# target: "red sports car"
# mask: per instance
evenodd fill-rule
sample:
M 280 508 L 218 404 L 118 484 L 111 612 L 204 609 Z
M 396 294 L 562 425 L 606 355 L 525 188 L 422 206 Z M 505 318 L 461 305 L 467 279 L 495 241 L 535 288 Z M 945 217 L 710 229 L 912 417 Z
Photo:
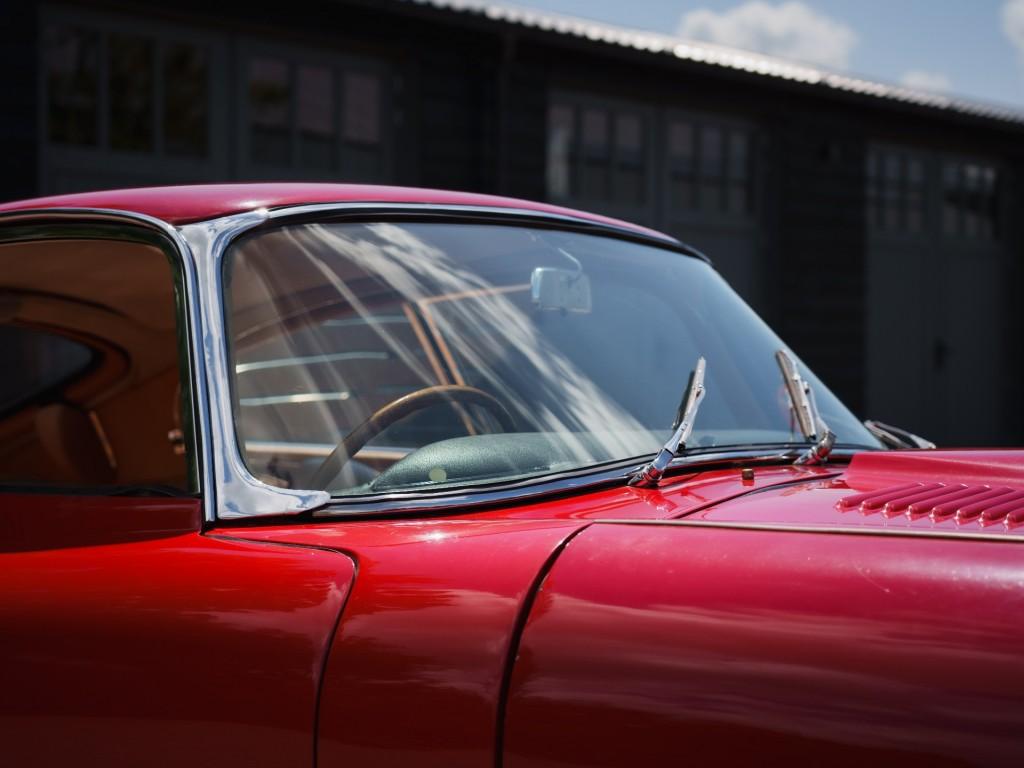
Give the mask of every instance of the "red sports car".
M 606 218 L 511 199 L 400 188 L 273 184 L 130 190 L 58 197 L 0 206 L 0 753 L 2 766 L 384 766 L 895 765 L 1024 765 L 1024 451 L 943 451 L 904 431 L 857 419 L 730 289 L 701 254 L 666 235 Z

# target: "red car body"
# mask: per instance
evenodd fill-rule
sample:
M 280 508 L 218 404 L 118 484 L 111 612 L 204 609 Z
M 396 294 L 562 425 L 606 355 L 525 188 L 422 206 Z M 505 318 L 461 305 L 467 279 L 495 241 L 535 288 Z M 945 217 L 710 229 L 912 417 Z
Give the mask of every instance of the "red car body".
M 658 489 L 615 487 L 474 509 L 369 519 L 204 521 L 201 499 L 3 494 L 0 508 L 0 759 L 5 765 L 480 766 L 778 765 L 1021 765 L 1024 761 L 1024 611 L 1024 451 L 870 451 L 820 466 L 733 466 L 671 474 Z M 454 193 L 317 185 L 271 185 L 126 191 L 67 196 L 0 206 L 0 212 L 92 209 L 133 211 L 176 226 L 258 208 L 345 201 L 463 204 L 552 212 L 549 206 Z

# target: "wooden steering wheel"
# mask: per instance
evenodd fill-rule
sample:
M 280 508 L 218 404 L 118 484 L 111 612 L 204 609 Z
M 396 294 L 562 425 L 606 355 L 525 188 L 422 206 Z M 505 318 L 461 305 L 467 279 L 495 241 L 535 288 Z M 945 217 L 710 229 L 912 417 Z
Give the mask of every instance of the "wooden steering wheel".
M 461 385 L 442 385 L 427 387 L 405 395 L 383 406 L 345 436 L 328 456 L 314 474 L 310 482 L 311 488 L 327 490 L 355 454 L 372 439 L 388 427 L 411 413 L 440 404 L 464 403 L 482 406 L 493 414 L 504 432 L 515 432 L 514 420 L 505 406 L 494 396 L 477 388 Z

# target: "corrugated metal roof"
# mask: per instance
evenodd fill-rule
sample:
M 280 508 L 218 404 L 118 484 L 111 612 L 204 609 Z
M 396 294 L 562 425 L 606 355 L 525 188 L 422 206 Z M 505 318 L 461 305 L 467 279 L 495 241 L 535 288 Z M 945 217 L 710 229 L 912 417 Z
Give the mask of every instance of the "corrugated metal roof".
M 626 28 L 586 19 L 484 0 L 403 0 L 412 3 L 442 10 L 477 15 L 494 21 L 573 37 L 704 64 L 882 99 L 955 112 L 998 121 L 1024 124 L 1024 111 L 860 78 L 760 54 L 653 32 Z

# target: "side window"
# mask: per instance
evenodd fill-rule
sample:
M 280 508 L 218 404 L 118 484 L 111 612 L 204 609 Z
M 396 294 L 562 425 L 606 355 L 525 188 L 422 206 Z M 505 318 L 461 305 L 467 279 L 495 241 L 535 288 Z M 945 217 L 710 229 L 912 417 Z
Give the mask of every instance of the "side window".
M 186 493 L 193 490 L 182 433 L 191 421 L 183 416 L 174 280 L 169 257 L 158 245 L 115 239 L 17 239 L 17 231 L 0 232 L 0 345 L 6 374 L 0 378 L 0 491 L 42 492 Z

